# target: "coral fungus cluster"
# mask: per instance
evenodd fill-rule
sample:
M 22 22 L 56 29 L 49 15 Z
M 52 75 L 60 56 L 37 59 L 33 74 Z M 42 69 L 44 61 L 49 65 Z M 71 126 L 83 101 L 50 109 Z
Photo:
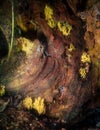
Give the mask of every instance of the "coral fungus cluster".
M 27 109 L 29 110 L 32 109 L 36 110 L 38 113 L 39 114 L 45 114 L 46 109 L 45 108 L 44 99 L 40 97 L 36 98 L 35 97 L 34 103 L 31 97 L 27 96 L 23 101 L 23 106 Z
M 50 8 L 47 4 L 44 9 L 45 18 L 47 21 L 48 25 L 52 28 L 56 27 L 56 22 L 53 18 L 53 10 L 54 9 Z
M 81 62 L 86 63 L 86 62 L 89 63 L 91 62 L 90 57 L 86 52 L 84 52 L 81 57 Z
M 91 65 L 89 65 L 91 62 L 90 56 L 85 52 L 83 52 L 83 54 L 81 56 L 81 61 L 82 67 L 80 67 L 79 71 L 80 77 L 84 79 L 85 77 L 86 79 L 87 74 L 89 71 L 89 66 Z
M 44 9 L 45 18 L 47 21 L 47 25 L 48 23 L 49 27 L 53 28 L 57 27 L 58 28 L 61 33 L 62 31 L 62 34 L 66 36 L 70 35 L 70 31 L 72 30 L 72 26 L 67 23 L 68 22 L 58 21 L 58 22 L 54 19 L 53 18 L 53 9 L 47 5 L 46 5 Z
M 72 26 L 71 26 L 66 22 L 58 22 L 57 26 L 58 24 L 58 28 L 62 33 L 62 34 L 66 36 L 70 35 L 70 31 L 72 30 Z

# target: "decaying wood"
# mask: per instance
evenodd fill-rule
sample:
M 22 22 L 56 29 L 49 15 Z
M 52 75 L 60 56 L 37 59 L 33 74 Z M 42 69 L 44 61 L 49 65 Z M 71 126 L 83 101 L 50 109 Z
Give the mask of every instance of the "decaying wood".
M 30 96 L 34 98 L 39 96 L 45 99 L 47 112 L 46 114 L 51 116 L 60 118 L 61 119 L 70 120 L 74 119 L 82 108 L 82 105 L 90 99 L 92 95 L 95 90 L 96 85 L 93 74 L 92 63 L 89 66 L 89 71 L 85 79 L 82 79 L 79 74 L 79 69 L 81 64 L 81 60 L 80 58 L 83 52 L 90 48 L 86 46 L 89 44 L 85 42 L 84 37 L 84 30 L 82 20 L 74 14 L 76 10 L 71 9 L 74 13 L 70 13 L 70 10 L 66 8 L 70 3 L 71 1 L 66 4 L 60 1 L 53 5 L 50 3 L 46 3 L 46 1 L 43 1 L 45 4 L 41 5 L 41 1 L 32 1 L 29 6 L 29 11 L 32 14 L 27 14 L 27 10 L 19 15 L 23 18 L 24 13 L 28 20 L 33 22 L 35 20 L 37 24 L 39 29 L 34 31 L 36 38 L 30 39 L 23 37 L 17 38 L 17 47 L 21 48 L 21 52 L 13 52 L 12 56 L 8 62 L 2 64 L 0 69 L 0 78 L 1 84 L 5 85 L 8 91 L 14 92 L 23 96 L 23 97 Z M 48 25 L 45 19 L 43 10 L 46 4 L 50 5 L 54 10 L 55 14 L 54 15 L 55 19 L 68 22 L 72 27 L 71 32 L 69 36 L 65 36 L 61 34 L 61 32 L 57 29 L 51 29 Z M 68 50 L 70 46 L 70 42 L 75 46 L 75 50 L 71 54 Z M 97 41 L 98 47 L 100 38 L 95 35 L 94 29 L 92 30 L 94 34 L 94 39 L 91 39 Z M 87 40 L 86 36 L 88 35 L 89 27 L 88 25 L 86 29 L 85 39 Z M 100 28 L 96 31 L 96 28 L 100 22 L 99 20 L 95 28 L 95 31 L 100 33 Z M 89 15 L 87 18 L 87 23 L 90 25 L 88 17 L 93 17 Z M 26 28 L 30 29 L 29 26 Z M 98 59 L 99 61 L 99 56 Z

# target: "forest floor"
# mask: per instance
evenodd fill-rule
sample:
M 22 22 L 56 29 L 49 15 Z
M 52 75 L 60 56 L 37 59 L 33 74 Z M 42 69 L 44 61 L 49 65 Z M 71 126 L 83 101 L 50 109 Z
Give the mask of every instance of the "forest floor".
M 1 98 L 0 99 L 0 129 L 3 130 L 99 130 L 100 128 L 100 98 L 99 100 L 100 94 L 99 94 L 91 101 L 91 104 L 85 113 L 85 115 L 83 119 L 76 123 L 72 125 L 72 122 L 68 122 L 61 120 L 52 118 L 45 115 L 39 115 L 35 112 L 32 110 L 27 110 L 24 108 L 20 107 L 19 102 L 20 96 L 4 96 Z

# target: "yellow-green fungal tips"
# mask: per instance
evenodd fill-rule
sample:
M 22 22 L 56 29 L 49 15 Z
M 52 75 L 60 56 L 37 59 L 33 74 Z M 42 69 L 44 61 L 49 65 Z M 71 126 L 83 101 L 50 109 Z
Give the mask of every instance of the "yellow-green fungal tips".
M 90 56 L 85 52 L 84 51 L 81 57 L 81 62 L 86 63 L 90 63 L 91 61 Z
M 23 101 L 23 105 L 26 109 L 30 110 L 28 109 L 32 109 L 32 104 L 33 102 L 31 97 L 27 96 Z
M 68 49 L 69 52 L 73 52 L 75 49 L 74 45 L 72 44 L 74 43 L 71 43 Z
M 66 22 L 58 22 L 57 24 L 58 28 L 62 33 L 62 34 L 66 36 L 70 35 L 70 31 L 72 30 L 72 26 L 70 25 Z
M 79 70 L 80 77 L 84 79 L 85 77 L 86 79 L 86 73 L 87 75 L 86 69 L 81 67 Z
M 44 98 L 39 97 L 35 98 L 34 102 L 30 96 L 28 96 L 24 98 L 22 102 L 22 103 L 24 107 L 25 108 L 29 110 L 33 109 L 37 111 L 39 115 L 41 114 L 45 114 L 46 109 L 44 101 Z
M 44 99 L 40 97 L 36 98 L 35 99 L 35 100 L 33 104 L 33 108 L 40 114 L 45 114 L 45 110 L 46 112 L 45 108 Z
M 84 79 L 85 77 L 86 79 L 87 74 L 88 74 L 91 61 L 89 54 L 87 52 L 83 52 L 81 56 L 81 66 L 85 66 L 84 67 L 80 67 L 79 71 L 80 77 Z
M 56 27 L 56 22 L 53 18 L 53 9 L 47 5 L 46 5 L 44 9 L 45 18 L 47 21 L 47 25 L 48 23 L 49 27 L 53 28 Z
M 0 87 L 0 96 L 3 96 L 5 93 L 5 87 L 6 86 L 2 85 Z
M 47 5 L 46 5 L 44 9 L 45 19 L 47 20 L 52 19 L 53 13 L 53 9 Z
M 54 19 L 53 16 L 54 13 L 52 8 L 50 6 L 46 5 L 44 9 L 45 20 L 46 20 L 48 25 L 49 25 L 50 28 L 55 28 L 56 26 L 59 30 L 59 31 L 63 32 L 61 33 L 66 36 L 70 35 L 70 31 L 72 30 L 72 26 L 70 25 L 66 22 L 62 22 Z
M 56 27 L 56 23 L 53 19 L 49 19 L 47 23 L 48 23 L 48 25 L 52 28 Z

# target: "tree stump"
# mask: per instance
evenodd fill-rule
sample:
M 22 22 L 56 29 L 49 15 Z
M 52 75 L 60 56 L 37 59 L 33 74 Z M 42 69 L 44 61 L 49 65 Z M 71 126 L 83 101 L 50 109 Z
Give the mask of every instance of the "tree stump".
M 92 20 L 92 15 L 88 14 L 85 21 L 85 26 L 87 22 L 87 27 L 84 27 L 84 22 L 77 14 L 79 4 L 81 7 L 81 3 L 77 1 L 70 7 L 71 3 L 66 0 L 57 2 L 53 0 L 49 2 L 45 0 L 39 1 L 25 1 L 24 6 L 22 1 L 20 8 L 21 12 L 18 15 L 17 20 L 17 24 L 22 30 L 24 35 L 16 39 L 16 45 L 8 62 L 5 62 L 0 65 L 0 83 L 6 86 L 7 91 L 17 94 L 21 94 L 23 97 L 30 96 L 33 98 L 41 97 L 45 100 L 46 108 L 46 115 L 47 115 L 68 121 L 74 120 L 82 109 L 82 107 L 93 95 L 100 80 L 97 79 L 100 75 L 100 67 L 97 75 L 94 68 L 95 63 L 93 61 L 94 56 L 90 49 L 91 43 L 91 36 L 93 42 L 95 39 L 95 47 L 92 47 L 92 50 L 96 48 L 96 46 L 100 47 L 99 38 L 95 33 L 97 31 L 99 36 L 100 28 L 96 29 L 100 25 L 100 18 L 95 25 L 90 23 L 93 22 L 88 20 L 90 16 Z M 99 61 L 100 57 L 96 57 L 96 64 L 100 65 Z M 95 28 L 95 30 L 93 28 L 91 32 L 89 28 L 90 25 Z M 94 81 L 94 78 L 98 80 Z M 97 13 L 94 14 L 96 17 Z M 43 3 L 41 6 L 41 1 Z M 96 6 L 98 11 L 98 6 Z M 92 11 L 90 9 L 88 12 Z M 89 35 L 89 38 L 86 36 Z

